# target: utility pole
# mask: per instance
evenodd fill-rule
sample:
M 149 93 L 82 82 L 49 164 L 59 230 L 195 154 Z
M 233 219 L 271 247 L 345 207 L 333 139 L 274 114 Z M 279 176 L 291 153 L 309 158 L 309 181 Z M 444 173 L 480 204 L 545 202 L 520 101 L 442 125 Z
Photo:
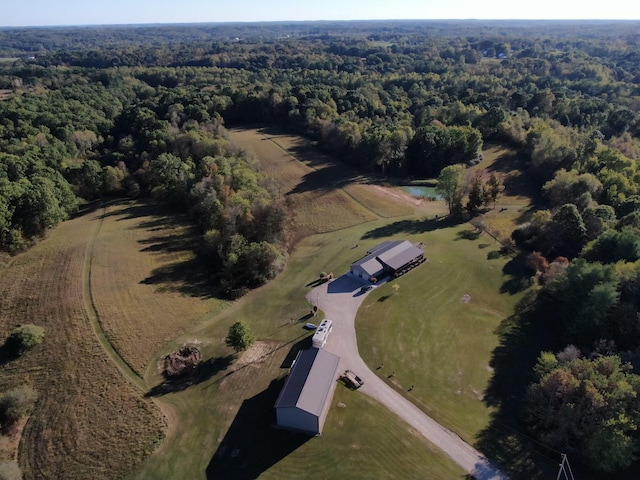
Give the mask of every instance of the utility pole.
M 559 466 L 559 471 L 556 480 L 560 480 L 562 478 L 566 480 L 575 480 L 570 467 L 567 455 L 563 453 L 562 456 L 562 461 Z M 560 476 L 564 473 L 564 476 Z

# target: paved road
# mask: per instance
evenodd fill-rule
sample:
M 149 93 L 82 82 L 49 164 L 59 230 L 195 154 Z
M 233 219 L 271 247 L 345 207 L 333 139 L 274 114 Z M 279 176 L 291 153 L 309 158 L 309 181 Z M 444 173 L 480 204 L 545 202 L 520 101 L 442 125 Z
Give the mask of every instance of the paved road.
M 351 369 L 365 381 L 360 390 L 380 402 L 403 419 L 451 458 L 467 472 L 479 480 L 506 480 L 508 477 L 492 466 L 482 454 L 451 431 L 437 423 L 408 400 L 389 386 L 367 367 L 358 352 L 355 327 L 356 312 L 367 294 L 360 294 L 359 289 L 363 285 L 363 281 L 346 273 L 332 282 L 321 285 L 310 291 L 307 296 L 310 303 L 317 304 L 325 312 L 325 316 L 333 321 L 333 330 L 324 349 L 341 357 L 340 370 Z

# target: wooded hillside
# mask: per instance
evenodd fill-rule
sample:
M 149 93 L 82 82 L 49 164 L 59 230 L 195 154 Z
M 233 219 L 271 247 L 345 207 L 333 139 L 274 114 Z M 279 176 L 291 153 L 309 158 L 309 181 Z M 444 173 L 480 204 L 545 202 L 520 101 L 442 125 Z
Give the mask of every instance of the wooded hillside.
M 225 125 L 274 124 L 316 140 L 320 148 L 367 173 L 389 177 L 435 178 L 447 166 L 473 164 L 485 142 L 513 146 L 546 203 L 512 234 L 538 284 L 526 311 L 543 319 L 548 338 L 535 368 L 525 372 L 532 385 L 520 394 L 525 400 L 518 417 L 535 437 L 553 448 L 573 453 L 594 471 L 630 471 L 640 444 L 640 319 L 640 169 L 640 38 L 636 22 L 384 22 L 23 29 L 0 29 L 0 89 L 6 91 L 0 102 L 0 248 L 13 253 L 24 249 L 77 210 L 79 203 L 115 196 L 149 196 L 190 213 L 202 236 L 199 254 L 211 267 L 212 290 L 233 299 L 269 280 L 282 269 L 291 247 L 292 221 L 285 192 L 278 191 L 254 160 L 227 140 Z M 477 200 L 467 212 L 474 215 L 483 201 Z

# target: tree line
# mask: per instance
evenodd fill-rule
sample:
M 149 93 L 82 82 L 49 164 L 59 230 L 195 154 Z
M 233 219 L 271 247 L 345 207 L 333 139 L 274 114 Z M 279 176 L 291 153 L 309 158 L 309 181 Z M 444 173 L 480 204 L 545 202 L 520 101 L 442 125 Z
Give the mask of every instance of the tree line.
M 481 174 L 464 179 L 465 166 L 473 163 L 485 142 L 498 142 L 514 147 L 546 203 L 512 234 L 513 242 L 528 254 L 528 267 L 539 283 L 531 309 L 549 321 L 548 329 L 563 343 L 559 349 L 542 352 L 523 402 L 522 420 L 541 441 L 578 455 L 588 464 L 596 458 L 609 459 L 592 465 L 594 470 L 623 471 L 631 466 L 639 447 L 640 393 L 637 371 L 640 342 L 638 271 L 640 259 L 640 119 L 637 24 L 632 22 L 434 22 L 331 22 L 326 25 L 307 24 L 69 28 L 0 30 L 0 53 L 15 59 L 0 62 L 0 89 L 10 92 L 0 103 L 0 247 L 17 252 L 76 211 L 80 203 L 111 196 L 146 196 L 190 212 L 201 233 L 200 255 L 211 267 L 211 278 L 223 296 L 236 297 L 273 277 L 284 265 L 290 246 L 291 217 L 286 200 L 260 172 L 258 163 L 228 141 L 224 126 L 261 122 L 274 124 L 317 141 L 319 148 L 359 168 L 385 176 L 439 177 L 452 212 L 472 214 L 496 201 L 502 187 L 499 178 Z

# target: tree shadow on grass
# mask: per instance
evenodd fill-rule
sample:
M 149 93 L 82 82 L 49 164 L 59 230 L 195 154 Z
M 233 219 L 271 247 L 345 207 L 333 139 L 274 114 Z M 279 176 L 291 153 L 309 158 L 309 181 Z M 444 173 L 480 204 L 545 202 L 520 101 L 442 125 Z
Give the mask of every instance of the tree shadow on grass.
M 504 282 L 500 289 L 500 293 L 516 294 L 522 292 L 533 285 L 534 281 L 527 268 L 526 263 L 526 255 L 522 253 L 513 258 L 503 266 L 503 273 L 510 276 L 510 278 Z
M 171 292 L 178 292 L 187 295 L 204 298 L 214 298 L 222 297 L 221 292 L 217 291 L 214 283 L 212 280 L 212 271 L 205 265 L 201 259 L 196 257 L 185 261 L 176 262 L 159 267 L 153 270 L 150 275 L 140 281 L 140 283 L 150 285 L 156 285 L 157 289 L 160 293 Z
M 482 233 L 482 230 L 480 230 L 473 228 L 475 229 L 468 229 L 460 231 L 456 233 L 456 240 L 469 240 L 473 241 L 478 239 Z
M 15 349 L 9 346 L 4 342 L 0 347 L 0 367 L 15 360 L 19 358 L 19 356 Z
M 324 193 L 345 187 L 357 181 L 359 177 L 358 175 L 349 175 L 344 166 L 336 163 L 320 165 L 317 170 L 313 170 L 304 175 L 301 182 L 288 192 L 287 195 L 309 192 Z
M 478 435 L 476 445 L 487 457 L 509 475 L 512 480 L 525 479 L 530 480 L 555 478 L 559 456 L 556 452 L 537 442 L 528 435 L 521 421 L 523 400 L 528 386 L 533 379 L 533 368 L 541 351 L 558 351 L 562 348 L 553 332 L 553 326 L 546 320 L 550 317 L 542 313 L 536 300 L 535 292 L 530 292 L 519 302 L 513 315 L 503 320 L 495 332 L 499 338 L 499 345 L 493 350 L 490 366 L 494 371 L 483 401 L 494 409 L 489 426 Z
M 449 216 L 439 218 L 420 220 L 401 220 L 371 230 L 363 235 L 360 239 L 369 239 L 390 237 L 399 234 L 418 234 L 459 225 L 465 222 L 463 219 Z
M 233 480 L 251 480 L 257 478 L 264 472 L 287 456 L 308 441 L 312 437 L 301 433 L 295 433 L 273 428 L 276 421 L 274 406 L 276 400 L 284 384 L 284 378 L 272 381 L 267 389 L 255 396 L 244 401 L 221 443 L 206 469 L 206 476 L 208 480 L 228 479 Z
M 226 370 L 231 365 L 234 358 L 231 354 L 230 356 L 212 358 L 200 363 L 190 373 L 173 378 L 168 378 L 148 391 L 144 397 L 156 397 L 171 393 L 183 391 L 191 387 L 206 381 L 222 371 Z
M 138 243 L 146 246 L 139 251 L 143 252 L 163 252 L 170 253 L 174 252 L 195 251 L 195 250 L 199 244 L 199 240 L 193 232 L 184 232 L 182 233 L 171 233 L 155 235 L 143 240 L 139 240 Z

